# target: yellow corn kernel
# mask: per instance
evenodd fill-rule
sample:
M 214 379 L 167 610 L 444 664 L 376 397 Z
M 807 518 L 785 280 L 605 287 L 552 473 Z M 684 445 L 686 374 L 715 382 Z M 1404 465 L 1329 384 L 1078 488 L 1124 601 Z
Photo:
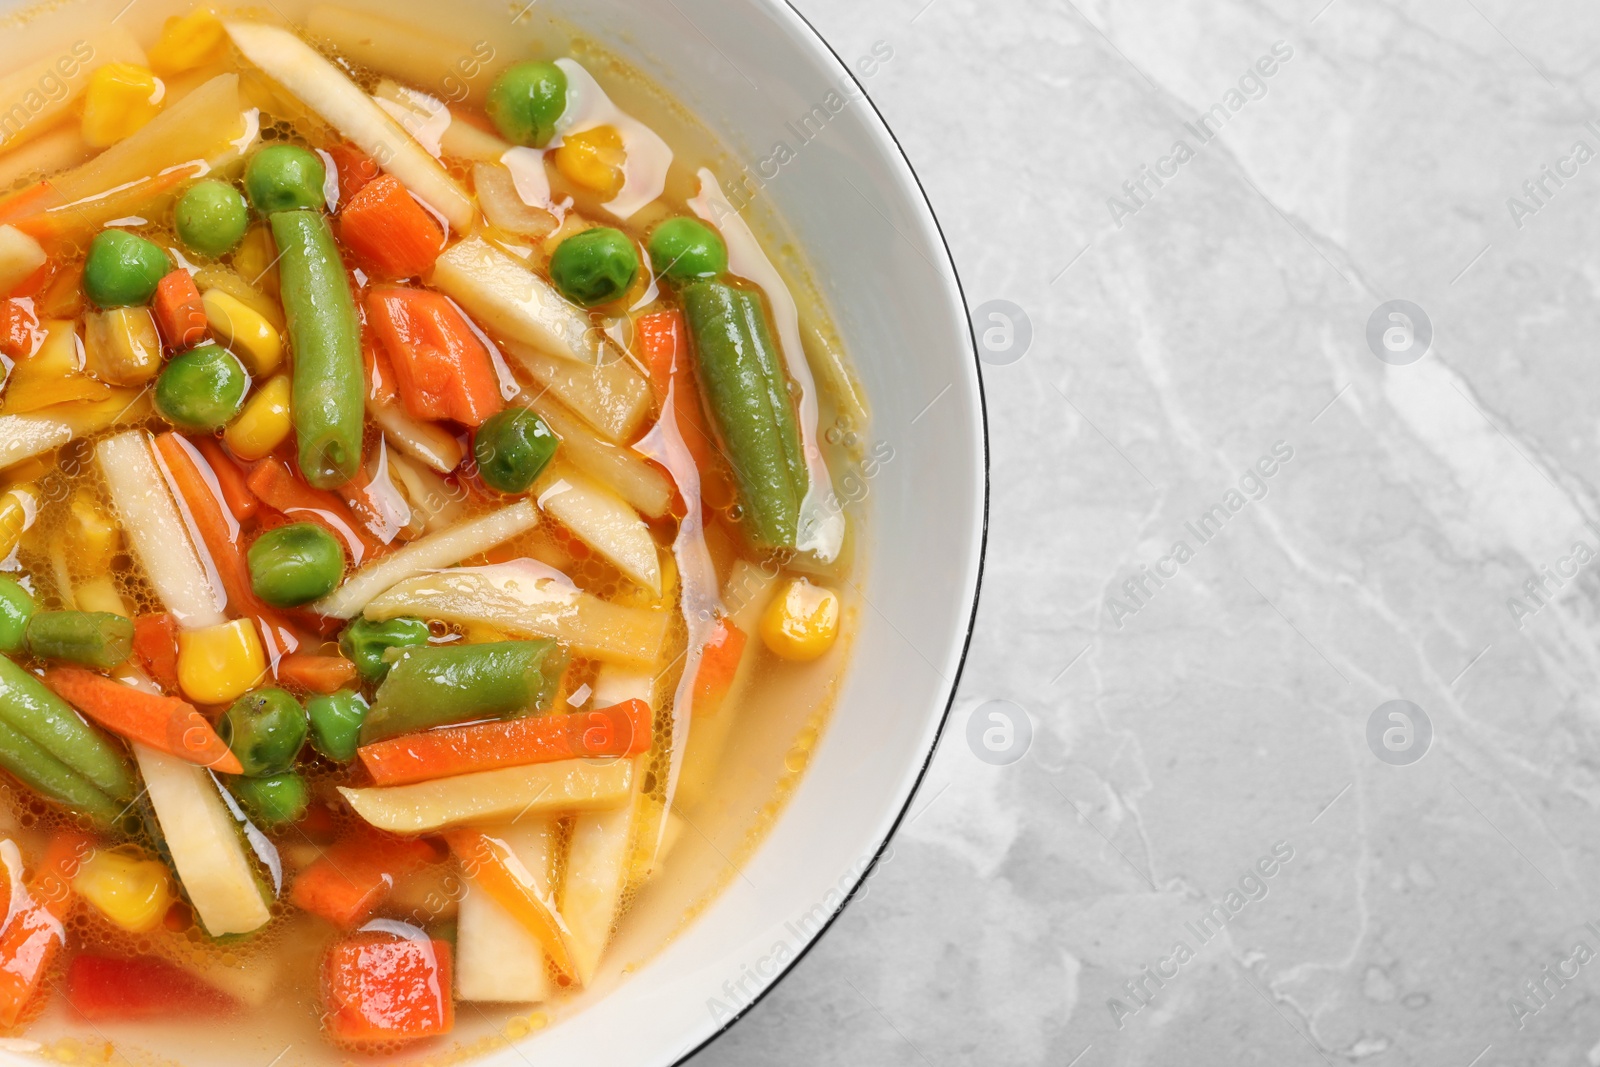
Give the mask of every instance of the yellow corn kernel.
M 620 134 L 613 126 L 601 125 L 585 131 L 565 135 L 561 146 L 554 151 L 554 159 L 558 171 L 571 182 L 592 190 L 608 199 L 619 193 L 625 182 L 624 166 L 626 157 Z
M 184 16 L 167 18 L 159 41 L 147 52 L 151 67 L 157 72 L 165 76 L 192 69 L 224 58 L 227 50 L 226 34 L 222 24 L 209 8 L 200 8 Z
M 124 139 L 144 127 L 159 113 L 165 92 L 165 84 L 150 70 L 127 63 L 112 63 L 97 69 L 91 77 L 85 91 L 82 132 L 85 142 L 93 147 L 107 147 Z
M 208 325 L 241 360 L 253 376 L 263 376 L 275 370 L 282 361 L 282 340 L 278 332 L 261 314 L 230 294 L 214 289 L 205 293 L 202 299 Z
M 270 231 L 265 223 L 258 223 L 249 229 L 240 244 L 233 253 L 232 266 L 249 284 L 272 296 L 276 296 L 280 291 L 279 287 L 277 261 L 278 253 Z
M 161 365 L 162 347 L 151 310 L 143 307 L 126 307 L 92 313 L 87 317 L 85 331 L 85 369 L 100 381 L 119 386 L 141 386 L 155 376 Z
M 267 456 L 285 440 L 292 430 L 290 402 L 291 396 L 291 382 L 287 376 L 280 375 L 271 379 L 253 395 L 239 416 L 225 431 L 224 440 L 234 455 L 247 462 L 253 462 Z
M 836 593 L 825 587 L 813 585 L 804 578 L 796 578 L 780 587 L 776 596 L 761 617 L 759 628 L 764 644 L 774 654 L 785 660 L 796 661 L 814 660 L 828 651 L 837 639 L 840 620 L 840 602 Z
M 73 888 L 112 923 L 131 933 L 148 933 L 161 924 L 173 900 L 173 892 L 166 866 L 158 860 L 142 859 L 127 852 L 102 850 L 94 853 L 82 863 L 72 881 Z
M 267 674 L 267 662 L 255 625 L 250 619 L 240 619 L 231 622 L 197 630 L 179 632 L 178 674 L 180 687 L 188 699 L 200 705 L 218 705 L 230 703 L 256 686 Z
M 16 549 L 23 536 L 37 521 L 42 503 L 37 485 L 30 484 L 14 486 L 0 497 L 0 561 L 9 558 Z
M 70 502 L 64 537 L 68 557 L 76 566 L 89 573 L 100 573 L 109 570 L 112 558 L 122 548 L 120 527 L 107 516 L 94 496 L 86 491 L 79 489 Z

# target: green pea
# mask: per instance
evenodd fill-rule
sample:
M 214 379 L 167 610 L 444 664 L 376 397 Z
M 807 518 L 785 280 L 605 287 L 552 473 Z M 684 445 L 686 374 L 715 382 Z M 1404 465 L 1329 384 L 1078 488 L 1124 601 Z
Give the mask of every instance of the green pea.
M 181 429 L 192 432 L 210 432 L 223 428 L 240 413 L 251 379 L 241 362 L 229 351 L 215 344 L 206 344 L 183 353 L 171 360 L 161 373 L 156 383 L 155 405 L 161 415 Z
M 359 617 L 345 629 L 340 638 L 340 648 L 344 655 L 354 663 L 363 679 L 372 683 L 381 682 L 389 672 L 390 664 L 385 658 L 387 650 L 427 646 L 430 633 L 427 624 L 419 618 L 402 617 L 378 624 Z
M 556 249 L 550 261 L 550 276 L 557 289 L 569 300 L 584 307 L 591 307 L 615 300 L 625 294 L 637 275 L 640 264 L 634 244 L 625 234 L 613 228 L 597 227 L 579 233 L 564 240 Z
M 539 416 L 529 408 L 510 407 L 492 416 L 477 429 L 473 442 L 473 452 L 479 473 L 485 484 L 501 493 L 513 494 L 525 492 L 555 455 L 559 440 Z
M 295 523 L 272 529 L 261 535 L 250 547 L 247 558 L 253 592 L 265 602 L 276 607 L 296 607 L 328 595 L 337 587 L 344 574 L 345 556 L 343 547 L 328 531 L 313 523 Z
M 699 220 L 688 217 L 677 217 L 661 223 L 650 235 L 648 249 L 654 273 L 675 282 L 686 282 L 698 279 L 718 277 L 728 269 L 728 259 L 725 244 L 717 232 Z
M 216 180 L 197 182 L 178 199 L 175 211 L 175 229 L 180 240 L 192 253 L 215 259 L 233 250 L 243 238 L 249 221 L 248 207 L 244 198 L 232 185 Z
M 253 822 L 271 828 L 299 821 L 304 816 L 310 801 L 310 790 L 305 778 L 299 774 L 291 771 L 268 776 L 252 778 L 234 778 L 228 785 Z
M 309 150 L 297 146 L 282 144 L 267 147 L 257 152 L 247 165 L 244 182 L 251 203 L 261 215 L 269 215 L 275 212 L 307 208 L 320 211 L 326 204 L 324 185 L 326 173 L 321 159 Z
M 308 728 L 307 714 L 295 698 L 281 688 L 266 688 L 247 694 L 236 701 L 217 724 L 218 735 L 240 761 L 245 776 L 264 777 L 277 774 L 290 769 L 307 736 Z
M 83 278 L 84 291 L 92 303 L 102 309 L 146 305 L 152 299 L 161 280 L 171 268 L 171 263 L 161 247 L 146 239 L 122 230 L 108 229 L 97 234 L 91 243 L 85 263 Z
M 509 68 L 500 74 L 491 85 L 487 100 L 487 109 L 489 116 L 503 137 L 516 144 L 544 148 L 554 135 L 556 122 L 565 110 L 568 84 L 566 75 L 555 63 L 527 62 Z
M 313 696 L 307 703 L 312 744 L 319 753 L 338 762 L 348 762 L 356 756 L 360 731 L 369 707 L 361 694 L 354 690 L 342 690 L 334 694 Z
M 35 602 L 29 593 L 17 582 L 9 578 L 0 576 L 0 653 L 16 653 L 23 647 L 27 625 L 35 610 Z

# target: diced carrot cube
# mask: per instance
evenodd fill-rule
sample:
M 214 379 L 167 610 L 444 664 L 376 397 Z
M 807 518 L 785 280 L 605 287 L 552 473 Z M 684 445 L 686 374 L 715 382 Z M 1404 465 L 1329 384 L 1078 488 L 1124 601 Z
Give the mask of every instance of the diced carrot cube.
M 356 935 L 334 944 L 323 963 L 322 982 L 326 1024 L 331 1037 L 342 1045 L 403 1041 L 449 1034 L 454 1023 L 451 947 L 446 941 L 371 933 Z
M 346 204 L 340 214 L 340 235 L 345 244 L 379 275 L 393 280 L 415 277 L 428 271 L 444 248 L 445 236 L 441 227 L 392 175 L 383 175 L 368 183 Z
M 159 283 L 154 300 L 155 317 L 162 336 L 169 349 L 182 350 L 197 345 L 207 334 L 207 320 L 201 294 L 190 275 L 181 268 L 167 274 Z

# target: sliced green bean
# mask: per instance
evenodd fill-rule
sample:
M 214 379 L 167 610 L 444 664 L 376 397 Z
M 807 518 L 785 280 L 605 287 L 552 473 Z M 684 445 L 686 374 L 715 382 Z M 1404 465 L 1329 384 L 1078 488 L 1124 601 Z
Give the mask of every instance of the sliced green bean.
M 35 658 L 60 660 L 108 670 L 124 663 L 131 653 L 134 628 L 132 620 L 120 615 L 102 612 L 48 611 L 34 614 L 27 624 L 26 639 L 29 651 Z
M 127 763 L 116 749 L 38 679 L 7 658 L 0 656 L 0 722 L 11 727 L 115 800 L 126 802 L 135 795 L 136 785 Z
M 362 726 L 360 741 L 365 745 L 397 735 L 474 718 L 510 717 L 548 706 L 560 669 L 543 670 L 554 643 L 546 639 L 428 647 L 400 650 Z
M 769 330 L 760 295 L 721 281 L 705 280 L 686 285 L 681 293 L 688 325 L 695 347 L 701 388 L 738 482 L 746 529 L 756 546 L 768 549 L 795 547 L 799 510 L 809 482 L 787 376 Z
M 273 213 L 269 220 L 279 257 L 280 288 L 294 364 L 291 406 L 297 439 L 299 467 L 308 484 L 329 490 L 350 481 L 360 468 L 364 423 L 365 377 L 358 317 L 347 274 L 326 218 L 318 211 L 296 210 Z
M 0 765 L 30 789 L 73 810 L 88 815 L 101 827 L 109 827 L 120 815 L 122 808 L 96 786 L 7 723 L 0 721 Z

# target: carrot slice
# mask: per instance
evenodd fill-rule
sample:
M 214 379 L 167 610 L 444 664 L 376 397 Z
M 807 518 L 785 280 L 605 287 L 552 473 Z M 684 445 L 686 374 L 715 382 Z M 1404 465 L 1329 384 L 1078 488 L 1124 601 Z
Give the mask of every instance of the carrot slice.
M 160 334 L 170 350 L 183 350 L 198 344 L 207 334 L 207 321 L 201 294 L 189 273 L 181 268 L 170 272 L 161 279 L 154 298 L 153 309 Z
M 340 499 L 326 491 L 314 489 L 299 479 L 282 460 L 268 458 L 258 465 L 247 480 L 247 486 L 261 501 L 294 521 L 315 523 L 341 539 L 350 553 L 353 561 L 358 566 L 378 547 Z
M 465 828 L 446 831 L 445 836 L 469 877 L 507 911 L 539 941 L 557 972 L 576 979 L 571 933 L 552 901 L 540 893 L 531 874 L 505 842 L 488 834 Z
M 721 707 L 730 690 L 743 656 L 747 640 L 746 635 L 728 617 L 723 617 L 703 646 L 699 668 L 695 681 L 692 709 L 696 715 L 715 714 Z
M 228 774 L 240 774 L 244 770 L 238 759 L 191 703 L 177 698 L 146 693 L 107 677 L 83 669 L 62 667 L 48 670 L 43 677 L 45 685 L 92 720 L 116 734 L 184 760 Z
M 365 920 L 389 895 L 398 879 L 442 858 L 436 847 L 421 839 L 401 837 L 365 827 L 354 835 L 336 843 L 298 874 L 290 891 L 291 903 L 342 928 L 351 928 Z
M 357 682 L 357 665 L 340 655 L 315 655 L 303 652 L 296 652 L 280 660 L 277 678 L 282 683 L 295 685 L 314 693 L 331 694 Z
M 362 746 L 357 753 L 377 785 L 397 785 L 503 767 L 528 765 L 577 758 L 627 757 L 647 751 L 651 745 L 652 713 L 648 702 L 632 700 L 611 707 L 584 712 L 536 716 L 508 721 L 424 731 Z
M 133 656 L 144 672 L 168 692 L 178 689 L 177 659 L 178 655 L 177 640 L 179 628 L 175 617 L 169 613 L 141 615 L 134 620 Z
M 224 506 L 220 481 L 211 467 L 186 439 L 170 431 L 156 439 L 156 450 L 172 486 L 212 559 L 233 613 L 253 617 L 268 647 L 270 658 L 275 661 L 299 646 L 300 638 L 283 619 L 255 595 L 252 587 L 244 548 L 239 542 L 239 526 Z
M 13 1028 L 34 1003 L 43 988 L 45 978 L 65 939 L 64 922 L 76 897 L 70 881 L 93 850 L 92 841 L 81 833 L 66 831 L 53 836 L 35 874 L 24 887 L 20 899 L 11 902 L 9 920 L 0 932 L 0 1027 Z
M 499 380 L 488 350 L 474 333 L 462 312 L 443 295 L 429 291 L 386 287 L 373 289 L 366 301 L 368 320 L 389 355 L 397 390 L 410 416 L 426 420 L 450 419 L 474 427 L 505 407 Z
M 450 943 L 426 938 L 419 933 L 415 938 L 386 933 L 361 933 L 335 943 L 325 957 L 322 970 L 322 992 L 329 1037 L 341 1044 L 389 1043 L 443 1035 L 452 1031 L 454 1016 Z
M 444 231 L 393 176 L 384 174 L 366 183 L 345 205 L 339 216 L 340 237 L 349 248 L 381 277 L 400 279 L 419 276 L 432 268 L 445 243 Z
M 665 405 L 670 391 L 678 431 L 697 468 L 703 473 L 711 469 L 717 451 L 705 420 L 691 359 L 684 316 L 679 309 L 645 314 L 636 320 L 636 336 L 658 405 Z
M 236 520 L 242 523 L 253 516 L 257 512 L 260 502 L 247 486 L 245 473 L 215 437 L 203 437 L 193 442 L 211 467 L 226 507 Z

